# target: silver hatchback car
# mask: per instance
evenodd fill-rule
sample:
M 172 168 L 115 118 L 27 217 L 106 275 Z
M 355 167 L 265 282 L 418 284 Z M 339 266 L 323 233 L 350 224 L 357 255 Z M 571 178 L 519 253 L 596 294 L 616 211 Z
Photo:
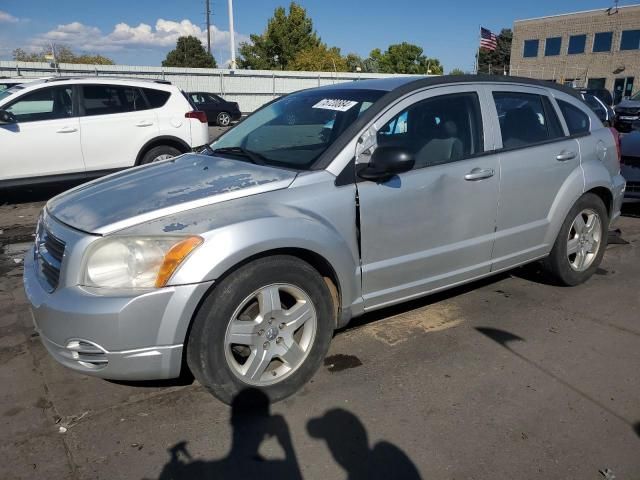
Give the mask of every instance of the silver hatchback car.
M 26 256 L 24 282 L 36 326 L 48 351 L 57 361 L 78 372 L 111 379 L 161 379 L 179 376 L 185 366 L 217 397 L 228 404 L 243 387 L 258 387 L 274 401 L 292 394 L 313 376 L 327 351 L 334 331 L 363 313 L 422 296 L 538 260 L 563 284 L 576 285 L 590 278 L 604 255 L 609 224 L 618 217 L 625 189 L 617 140 L 573 90 L 524 78 L 463 76 L 431 78 L 397 78 L 341 84 L 298 92 L 271 102 L 223 135 L 208 150 L 132 169 L 80 186 L 49 201 L 39 221 L 35 245 Z

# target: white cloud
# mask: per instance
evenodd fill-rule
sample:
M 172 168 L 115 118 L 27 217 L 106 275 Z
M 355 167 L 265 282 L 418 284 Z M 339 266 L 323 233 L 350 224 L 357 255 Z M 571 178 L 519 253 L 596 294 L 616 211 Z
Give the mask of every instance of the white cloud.
M 8 13 L 0 10 L 0 23 L 15 23 L 19 22 L 19 19 Z
M 180 36 L 190 35 L 197 36 L 206 47 L 206 30 L 188 20 L 177 21 L 158 19 L 154 26 L 143 23 L 134 26 L 123 23 L 116 24 L 110 33 L 104 34 L 99 28 L 77 22 L 59 25 L 54 29 L 35 37 L 30 43 L 32 49 L 38 49 L 50 42 L 56 42 L 65 44 L 77 50 L 104 53 L 141 49 L 156 49 L 167 50 L 173 47 Z M 211 25 L 211 33 L 212 49 L 220 64 L 230 56 L 229 45 L 229 31 L 221 30 Z M 247 36 L 236 33 L 236 49 L 240 42 L 249 40 Z

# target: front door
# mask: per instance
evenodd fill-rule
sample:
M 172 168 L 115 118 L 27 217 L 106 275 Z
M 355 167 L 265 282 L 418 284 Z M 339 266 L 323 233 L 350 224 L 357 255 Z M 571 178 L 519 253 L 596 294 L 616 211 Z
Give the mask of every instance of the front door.
M 23 95 L 2 108 L 16 116 L 17 124 L 0 125 L 0 180 L 42 177 L 83 172 L 85 170 L 81 148 L 79 120 L 74 107 L 74 90 L 72 86 L 43 87 Z
M 357 164 L 366 163 L 376 146 L 400 146 L 415 156 L 415 167 L 382 183 L 360 180 L 357 184 L 360 208 L 362 275 L 365 310 L 420 296 L 428 292 L 487 274 L 490 269 L 496 214 L 499 179 L 498 157 L 484 154 L 485 145 L 491 144 L 483 129 L 486 120 L 480 106 L 480 91 L 470 86 L 435 88 L 405 99 L 375 122 L 362 139 Z

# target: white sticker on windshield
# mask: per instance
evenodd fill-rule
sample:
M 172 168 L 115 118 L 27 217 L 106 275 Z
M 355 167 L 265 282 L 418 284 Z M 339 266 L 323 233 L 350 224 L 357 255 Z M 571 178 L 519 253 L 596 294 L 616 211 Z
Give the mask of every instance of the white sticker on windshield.
M 324 99 L 313 105 L 312 109 L 313 108 L 324 109 L 344 112 L 348 110 L 359 103 L 357 101 L 338 99 Z

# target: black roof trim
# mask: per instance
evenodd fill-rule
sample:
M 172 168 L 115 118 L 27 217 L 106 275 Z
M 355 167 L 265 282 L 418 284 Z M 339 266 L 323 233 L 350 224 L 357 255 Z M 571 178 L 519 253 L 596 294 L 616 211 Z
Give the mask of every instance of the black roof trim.
M 324 151 L 312 166 L 312 170 L 320 170 L 325 169 L 363 127 L 369 123 L 383 110 L 390 104 L 399 98 L 414 91 L 437 86 L 461 84 L 497 83 L 527 85 L 558 90 L 582 101 L 577 91 L 571 88 L 553 82 L 521 77 L 490 75 L 447 75 L 445 76 L 423 77 L 406 83 L 388 92 L 377 101 L 343 132 L 337 140 Z M 366 80 L 359 82 L 363 90 L 367 89 Z M 315 88 L 321 90 L 323 86 Z

